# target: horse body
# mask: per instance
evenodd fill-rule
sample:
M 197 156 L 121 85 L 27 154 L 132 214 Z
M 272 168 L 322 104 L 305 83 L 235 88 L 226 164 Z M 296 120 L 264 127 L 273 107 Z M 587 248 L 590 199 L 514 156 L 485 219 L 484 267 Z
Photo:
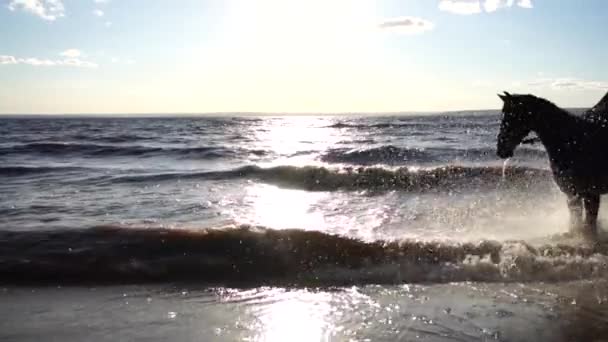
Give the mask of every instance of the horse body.
M 601 120 L 602 116 L 595 112 L 593 117 L 586 115 L 582 117 L 574 115 L 543 99 L 530 95 L 511 95 L 507 93 L 502 98 L 505 103 L 503 109 L 504 114 L 498 139 L 497 154 L 502 158 L 510 157 L 515 149 L 529 132 L 534 131 L 547 150 L 554 179 L 560 190 L 566 194 L 571 215 L 571 224 L 573 229 L 582 230 L 587 233 L 595 234 L 601 193 L 608 193 L 608 125 L 603 124 Z
M 564 111 L 559 110 L 550 112 L 542 116 L 547 118 L 534 129 L 547 151 L 554 177 L 561 190 L 567 194 L 603 194 L 608 192 L 608 128 L 599 126 L 582 118 L 573 115 Z

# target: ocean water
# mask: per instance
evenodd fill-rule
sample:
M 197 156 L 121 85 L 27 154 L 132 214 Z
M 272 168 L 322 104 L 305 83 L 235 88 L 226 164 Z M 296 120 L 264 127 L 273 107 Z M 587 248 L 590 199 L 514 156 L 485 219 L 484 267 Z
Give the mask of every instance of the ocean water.
M 387 340 L 467 341 L 482 340 L 576 341 L 606 336 L 608 318 L 606 277 L 608 273 L 608 245 L 602 242 L 594 244 L 562 236 L 568 230 L 565 198 L 553 183 L 544 149 L 539 145 L 520 146 L 507 165 L 494 155 L 500 117 L 496 111 L 382 117 L 352 116 L 116 117 L 37 117 L 0 119 L 0 250 L 0 339 L 9 340 L 125 340 L 260 340 L 264 341 Z

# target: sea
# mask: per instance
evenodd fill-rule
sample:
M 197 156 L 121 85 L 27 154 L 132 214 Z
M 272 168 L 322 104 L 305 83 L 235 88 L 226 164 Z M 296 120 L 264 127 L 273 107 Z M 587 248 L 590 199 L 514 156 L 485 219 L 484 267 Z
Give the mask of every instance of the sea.
M 467 111 L 429 114 L 375 115 L 281 115 L 227 114 L 215 116 L 0 116 L 0 341 L 512 341 L 608 341 L 608 244 L 602 233 L 595 243 L 568 236 L 568 213 L 565 197 L 554 184 L 545 150 L 540 144 L 522 145 L 508 162 L 496 157 L 496 139 L 501 119 L 499 111 Z

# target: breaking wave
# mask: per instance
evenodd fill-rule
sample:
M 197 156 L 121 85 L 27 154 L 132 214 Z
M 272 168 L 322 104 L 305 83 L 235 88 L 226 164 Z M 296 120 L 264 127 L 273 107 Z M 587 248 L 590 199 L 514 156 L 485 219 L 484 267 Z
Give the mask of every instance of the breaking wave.
M 183 173 L 172 173 L 141 175 L 123 176 L 100 180 L 101 182 L 122 183 L 163 182 L 186 179 L 203 180 L 255 179 L 261 181 L 294 188 L 315 191 L 354 190 L 392 190 L 413 191 L 436 190 L 452 190 L 464 187 L 479 186 L 495 186 L 501 182 L 513 186 L 527 186 L 545 181 L 552 181 L 549 171 L 523 167 L 508 167 L 503 174 L 502 168 L 482 166 L 478 167 L 460 166 L 451 166 L 421 169 L 413 169 L 407 168 L 391 169 L 376 167 L 369 167 L 334 169 L 321 167 L 307 166 L 303 167 L 289 166 L 281 166 L 266 168 L 255 166 L 248 166 L 226 171 Z M 505 178 L 509 182 L 502 182 Z
M 496 150 L 492 148 L 478 149 L 431 148 L 424 149 L 410 148 L 402 148 L 391 145 L 384 146 L 367 149 L 349 149 L 343 148 L 330 150 L 321 157 L 322 161 L 330 163 L 344 163 L 360 165 L 372 165 L 376 164 L 395 165 L 448 162 L 456 160 L 479 161 L 487 161 L 496 160 Z M 534 159 L 540 159 L 546 156 L 546 151 L 527 148 L 521 148 L 516 151 L 516 156 L 521 157 L 526 157 Z
M 0 231 L 0 283 L 76 283 L 132 283 L 189 281 L 254 285 L 277 283 L 300 285 L 323 285 L 423 283 L 439 283 L 461 281 L 506 282 L 544 281 L 555 282 L 608 276 L 608 244 L 583 245 L 549 244 L 535 247 L 523 241 L 462 243 L 423 242 L 418 241 L 368 242 L 315 231 L 291 230 L 276 230 L 244 226 L 220 229 L 198 230 L 135 228 L 109 226 L 83 230 L 15 232 Z

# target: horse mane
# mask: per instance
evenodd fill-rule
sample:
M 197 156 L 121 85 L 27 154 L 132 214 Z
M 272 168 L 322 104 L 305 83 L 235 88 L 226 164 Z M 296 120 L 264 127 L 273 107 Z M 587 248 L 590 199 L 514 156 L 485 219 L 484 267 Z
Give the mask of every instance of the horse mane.
M 532 104 L 539 107 L 546 109 L 551 109 L 552 112 L 558 112 L 560 113 L 575 116 L 572 113 L 558 106 L 552 102 L 544 98 L 540 97 L 530 94 L 523 95 L 514 95 L 512 96 L 521 98 L 522 102 L 527 105 Z
M 520 96 L 525 98 L 525 102 L 532 100 L 543 106 L 551 106 L 560 109 L 562 109 L 552 102 L 544 98 L 540 97 L 531 94 L 528 94 L 524 95 L 520 95 Z

